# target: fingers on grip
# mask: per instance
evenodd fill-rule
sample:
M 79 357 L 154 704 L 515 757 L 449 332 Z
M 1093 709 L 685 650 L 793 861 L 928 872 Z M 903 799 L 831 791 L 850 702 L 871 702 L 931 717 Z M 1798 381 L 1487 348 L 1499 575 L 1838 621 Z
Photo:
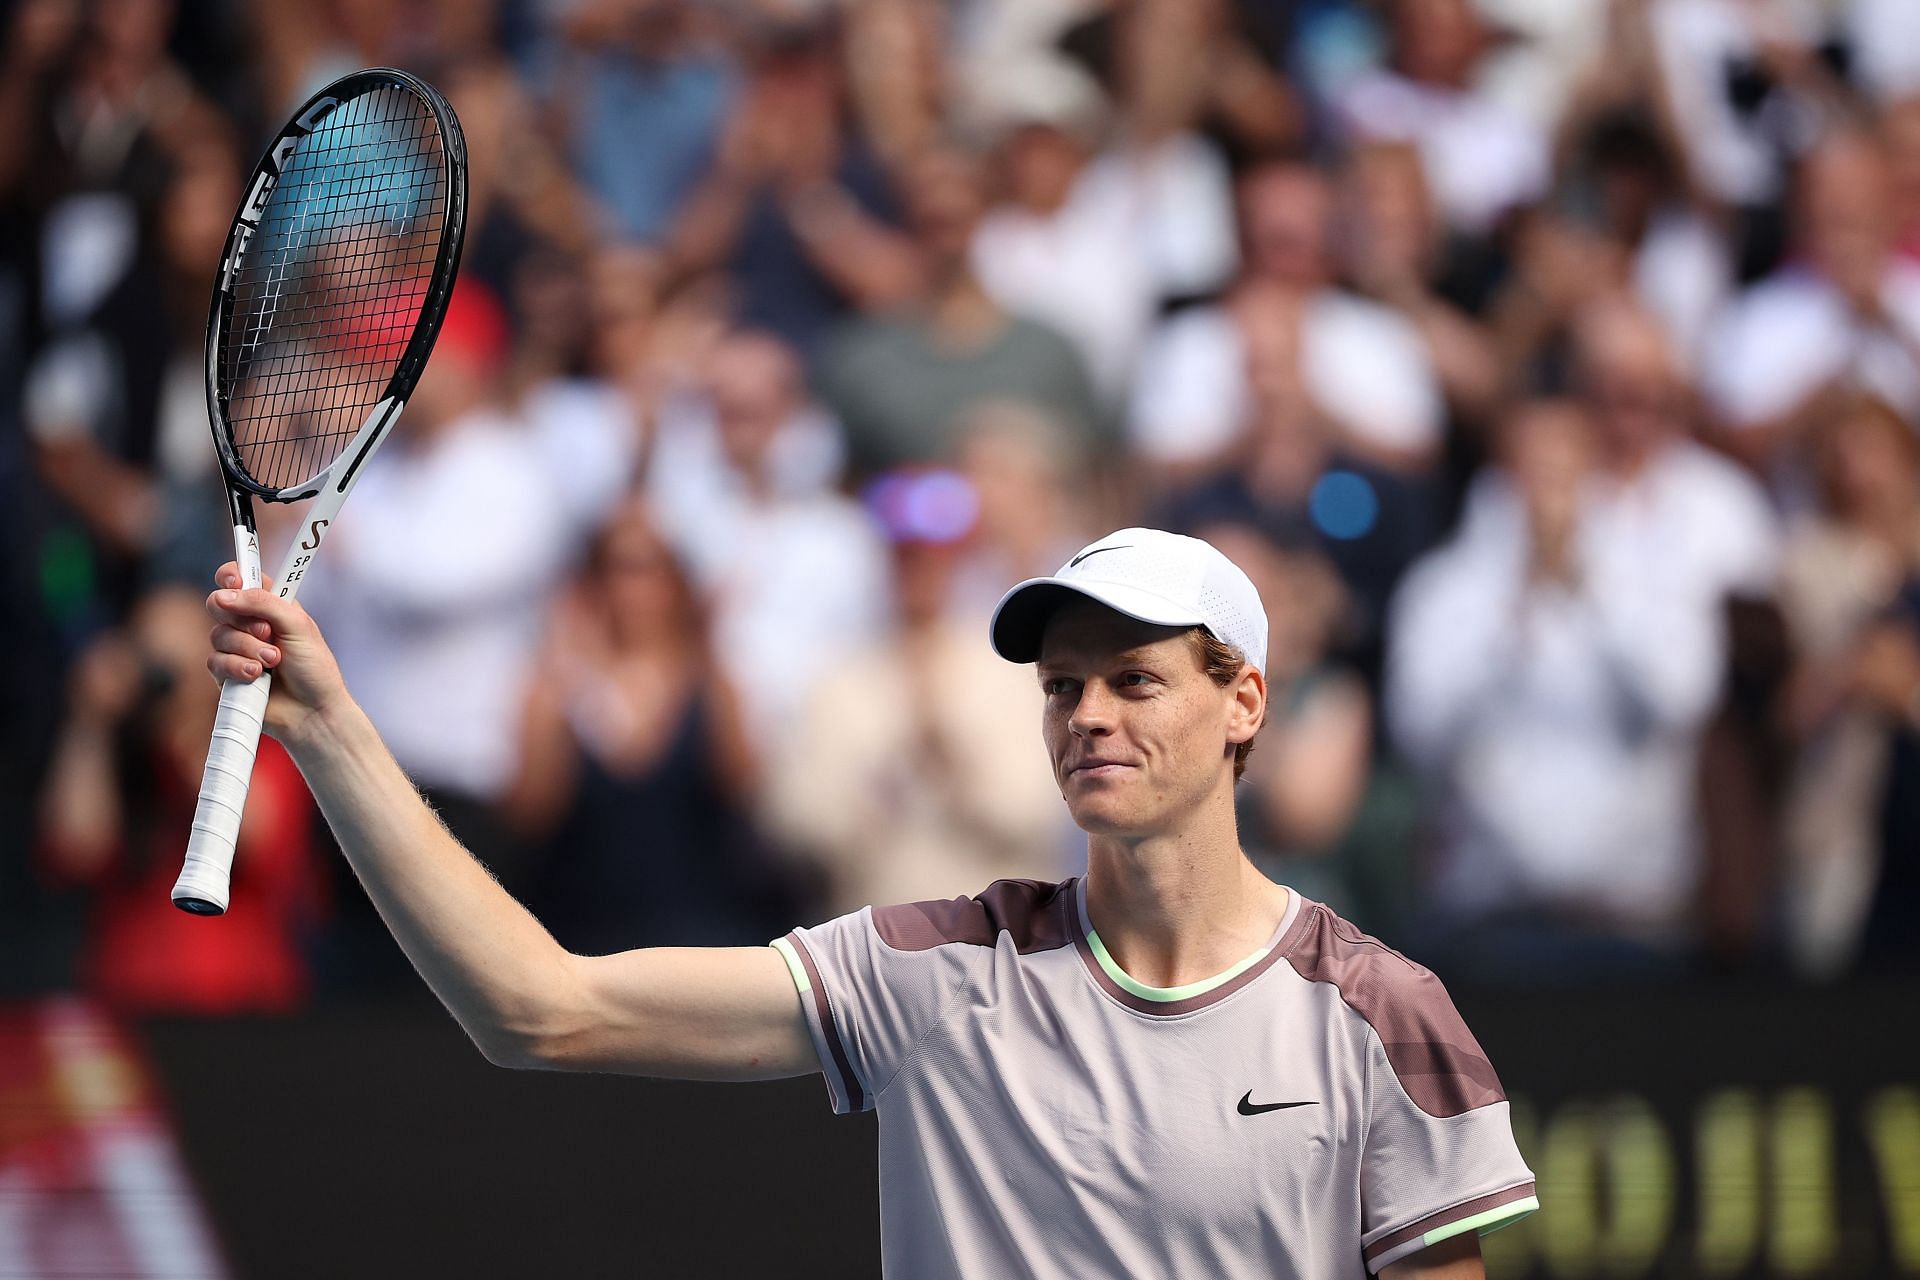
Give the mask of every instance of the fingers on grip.
M 258 663 L 227 654 L 213 654 L 207 664 L 210 674 L 221 684 L 236 680 L 249 682 L 261 675 L 261 668 Z

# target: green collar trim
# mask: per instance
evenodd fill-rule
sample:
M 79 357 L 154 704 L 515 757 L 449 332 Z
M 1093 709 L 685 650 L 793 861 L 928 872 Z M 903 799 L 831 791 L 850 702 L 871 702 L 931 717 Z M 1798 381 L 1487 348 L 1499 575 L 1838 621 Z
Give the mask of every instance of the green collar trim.
M 1272 943 L 1264 946 L 1220 974 L 1182 986 L 1167 988 L 1146 985 L 1129 976 L 1112 957 L 1096 932 L 1089 927 L 1086 936 L 1091 952 L 1103 971 L 1124 990 L 1137 997 L 1154 1002 L 1171 1003 L 1202 995 L 1227 983 L 1265 958 L 1272 951 Z

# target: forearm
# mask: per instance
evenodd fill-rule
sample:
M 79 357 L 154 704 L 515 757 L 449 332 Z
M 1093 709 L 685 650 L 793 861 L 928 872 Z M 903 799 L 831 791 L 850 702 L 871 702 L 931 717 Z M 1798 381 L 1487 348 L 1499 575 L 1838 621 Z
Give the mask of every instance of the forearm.
M 789 198 L 786 203 L 789 224 L 814 267 L 859 309 L 878 310 L 905 304 L 922 291 L 924 273 L 920 258 L 910 240 L 870 218 L 845 191 L 824 183 Z
M 216 620 L 208 671 L 222 681 L 255 679 L 264 665 L 276 673 L 266 728 L 287 746 L 354 870 L 405 954 L 487 1057 L 499 1065 L 614 1070 L 711 1078 L 762 1078 L 808 1070 L 813 1051 L 794 986 L 778 954 L 766 947 L 669 952 L 643 950 L 592 958 L 571 956 L 455 841 L 422 799 L 345 689 L 336 662 L 302 606 L 262 589 L 241 590 L 237 564 L 221 567 L 207 608 Z
M 745 221 L 754 194 L 750 183 L 723 173 L 714 176 L 696 190 L 683 209 L 667 239 L 667 258 L 673 271 L 679 276 L 692 276 L 719 266 L 732 251 Z
M 455 840 L 417 792 L 360 708 L 347 702 L 325 718 L 317 716 L 291 750 L 337 840 L 389 929 L 423 978 L 489 1059 L 503 1063 L 524 1061 L 531 1045 L 568 1032 L 585 1001 L 573 959 L 519 903 Z

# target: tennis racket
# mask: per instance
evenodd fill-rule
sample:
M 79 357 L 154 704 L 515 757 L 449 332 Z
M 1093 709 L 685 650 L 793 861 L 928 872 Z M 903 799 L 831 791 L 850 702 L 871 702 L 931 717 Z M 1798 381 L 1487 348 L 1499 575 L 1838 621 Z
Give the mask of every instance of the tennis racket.
M 323 87 L 296 112 L 258 162 L 230 231 L 213 294 L 206 345 L 208 405 L 245 587 L 262 585 L 262 565 L 253 502 L 314 501 L 274 580 L 280 597 L 294 596 L 364 464 L 395 425 L 432 349 L 450 295 L 461 251 L 466 200 L 465 144 L 457 119 L 439 92 L 405 71 L 374 67 Z M 231 867 L 270 690 L 270 675 L 224 684 L 184 863 L 171 900 L 190 913 L 219 916 L 228 908 Z

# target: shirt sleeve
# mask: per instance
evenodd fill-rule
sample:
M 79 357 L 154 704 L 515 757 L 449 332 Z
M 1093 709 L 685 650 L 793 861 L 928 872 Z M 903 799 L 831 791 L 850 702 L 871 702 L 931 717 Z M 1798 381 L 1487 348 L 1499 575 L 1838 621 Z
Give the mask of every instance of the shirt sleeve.
M 1522 1159 L 1512 1134 L 1508 1104 L 1483 1053 L 1436 981 L 1427 976 L 1437 1000 L 1429 998 L 1393 1021 L 1390 1044 L 1376 1032 L 1370 1039 L 1369 1116 L 1361 1163 L 1362 1249 L 1368 1270 L 1375 1273 L 1409 1255 L 1472 1229 L 1483 1235 L 1518 1220 L 1539 1207 L 1533 1175 Z
M 992 954 L 988 948 L 937 946 L 924 949 L 898 949 L 881 938 L 870 906 L 818 926 L 796 929 L 771 944 L 784 957 L 801 999 L 809 1029 L 836 1115 L 870 1110 L 970 975 L 970 965 Z

